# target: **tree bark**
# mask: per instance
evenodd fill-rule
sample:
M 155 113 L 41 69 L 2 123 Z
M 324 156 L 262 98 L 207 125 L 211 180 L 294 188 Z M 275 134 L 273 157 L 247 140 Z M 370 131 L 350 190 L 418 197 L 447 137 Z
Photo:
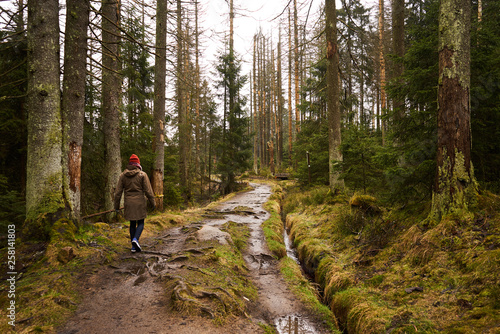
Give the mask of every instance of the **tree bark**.
M 477 194 L 477 184 L 474 177 L 471 159 L 470 97 L 470 25 L 471 3 L 467 0 L 442 0 L 439 13 L 439 74 L 438 97 L 438 134 L 437 157 L 437 170 L 432 202 L 432 208 L 429 218 L 433 221 L 440 221 L 443 216 L 450 213 L 456 213 L 463 214 L 475 203 Z
M 256 55 L 257 39 L 257 35 L 254 35 L 253 44 L 253 110 L 253 131 L 254 135 L 253 146 L 253 169 L 255 174 L 258 174 L 258 143 L 259 119 L 257 111 L 258 111 L 257 100 L 257 82 L 258 82 L 256 74 L 257 72 L 256 65 L 256 61 L 257 53 Z
M 292 89 L 292 47 L 291 34 L 292 36 L 291 27 L 291 14 L 289 9 L 288 16 L 288 27 L 289 32 L 288 34 L 289 38 L 288 42 L 289 46 L 288 69 L 288 104 L 289 110 L 288 125 L 288 129 L 289 139 L 288 137 L 289 145 L 289 158 L 290 166 L 292 165 L 292 161 L 293 139 L 293 128 L 292 124 L 293 118 L 293 112 Z
M 19 38 L 21 38 L 25 36 L 23 32 L 24 30 L 24 0 L 17 0 L 18 14 L 15 19 L 16 21 L 16 32 L 19 33 L 18 39 Z
M 27 161 L 26 206 L 26 219 L 22 233 L 25 238 L 43 239 L 48 238 L 48 232 L 53 223 L 62 215 L 67 214 L 67 200 L 63 194 L 62 141 L 61 104 L 59 69 L 59 5 L 58 0 L 29 0 L 28 5 L 28 28 L 27 32 L 28 44 L 28 88 L 26 108 L 28 116 L 27 125 L 28 132 Z
M 177 67 L 176 71 L 177 81 L 176 85 L 177 95 L 178 122 L 179 144 L 179 154 L 180 158 L 179 163 L 179 170 L 181 190 L 186 201 L 188 200 L 188 191 L 187 187 L 188 183 L 188 152 L 189 147 L 187 144 L 187 121 L 185 113 L 184 97 L 183 70 L 184 72 L 183 63 L 183 48 L 182 25 L 182 4 L 181 0 L 177 0 Z
M 163 195 L 164 167 L 165 120 L 165 108 L 166 62 L 166 49 L 167 27 L 167 0 L 157 0 L 156 17 L 155 64 L 154 99 L 154 130 L 155 136 L 153 148 L 155 155 L 155 159 L 152 178 L 152 186 L 155 196 L 155 203 L 157 210 L 163 211 Z
M 102 60 L 103 64 L 102 77 L 102 105 L 104 121 L 103 126 L 105 146 L 105 157 L 106 161 L 105 168 L 106 177 L 105 198 L 105 210 L 110 210 L 114 208 L 113 195 L 121 170 L 120 141 L 120 118 L 121 84 L 119 54 L 119 37 L 120 33 L 119 29 L 120 19 L 120 0 L 102 0 Z
M 404 0 L 392 0 L 392 19 L 393 47 L 393 51 L 395 55 L 399 58 L 394 63 L 393 68 L 394 66 L 393 73 L 395 78 L 398 78 L 402 75 L 404 70 L 402 60 L 405 51 L 404 44 L 404 20 L 405 16 L 404 7 Z M 404 99 L 397 98 L 393 100 L 394 102 L 394 107 L 396 114 L 396 122 L 404 117 Z M 403 82 L 399 78 L 397 83 L 402 86 Z
M 384 45 L 384 0 L 379 0 L 379 15 L 378 19 L 379 37 L 379 76 L 380 98 L 380 113 L 382 118 L 384 114 L 386 107 L 386 93 L 385 89 L 386 81 L 385 68 Z M 385 145 L 385 123 L 382 119 L 380 123 L 382 134 L 382 145 Z
M 199 26 L 198 24 L 199 18 L 198 1 L 195 1 L 195 68 L 195 92 L 194 96 L 195 102 L 195 111 L 196 115 L 195 126 L 195 149 L 196 153 L 195 160 L 195 168 L 196 172 L 200 179 L 200 198 L 203 198 L 203 186 L 204 188 L 203 179 L 204 174 L 201 168 L 201 153 L 200 149 L 201 135 L 200 125 L 201 127 L 200 104 L 200 77 L 199 54 Z
M 339 59 L 337 42 L 336 23 L 336 15 L 335 0 L 325 0 L 326 25 L 325 29 L 327 46 L 326 50 L 327 70 L 326 74 L 327 90 L 327 103 L 329 143 L 329 180 L 330 188 L 335 192 L 344 186 L 343 180 L 339 179 L 340 171 L 337 166 L 343 159 L 340 148 L 341 142 L 341 118 L 339 106 L 339 78 L 338 69 Z
M 81 198 L 81 169 L 85 105 L 86 69 L 87 47 L 87 31 L 89 23 L 90 5 L 90 0 L 67 0 L 66 5 L 67 6 L 64 61 L 64 71 L 62 105 L 63 133 L 63 150 L 62 155 L 65 180 L 64 187 L 68 197 L 72 219 L 80 220 Z
M 300 133 L 300 121 L 301 119 L 299 106 L 300 102 L 299 78 L 299 56 L 298 25 L 297 2 L 298 1 L 294 0 L 294 65 L 295 77 L 294 75 L 295 83 L 295 107 L 296 133 Z
M 279 170 L 282 164 L 283 154 L 283 107 L 282 84 L 282 69 L 281 60 L 282 56 L 281 51 L 281 25 L 279 31 L 279 36 L 277 60 L 277 97 L 278 101 L 277 118 L 278 122 L 277 127 L 277 164 Z

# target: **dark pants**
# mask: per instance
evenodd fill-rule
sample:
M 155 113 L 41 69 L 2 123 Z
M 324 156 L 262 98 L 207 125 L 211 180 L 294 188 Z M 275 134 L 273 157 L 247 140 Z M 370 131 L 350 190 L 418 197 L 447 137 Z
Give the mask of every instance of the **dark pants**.
M 130 223 L 130 236 L 131 240 L 136 239 L 137 239 L 138 242 L 144 228 L 144 219 L 140 220 L 131 220 Z

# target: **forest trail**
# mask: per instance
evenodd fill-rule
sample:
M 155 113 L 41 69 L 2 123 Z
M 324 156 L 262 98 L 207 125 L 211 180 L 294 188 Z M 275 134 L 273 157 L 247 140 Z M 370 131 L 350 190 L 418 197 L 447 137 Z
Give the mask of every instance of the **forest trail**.
M 278 333 L 317 334 L 329 332 L 320 325 L 306 316 L 307 312 L 301 302 L 297 300 L 288 288 L 277 267 L 278 261 L 273 258 L 267 247 L 261 225 L 271 215 L 262 208 L 271 193 L 271 186 L 263 184 L 252 184 L 253 190 L 238 194 L 218 207 L 213 215 L 208 215 L 203 221 L 162 231 L 159 235 L 143 240 L 143 252 L 134 254 L 124 252 L 116 263 L 91 274 L 82 280 L 81 287 L 84 291 L 84 297 L 75 314 L 57 333 L 62 334 L 118 333 L 122 334 L 149 333 L 202 334 L 207 333 L 264 333 L 259 323 L 273 325 Z M 247 317 L 232 318 L 223 325 L 217 325 L 208 317 L 183 315 L 171 310 L 169 306 L 171 297 L 165 293 L 161 278 L 167 276 L 177 278 L 183 265 L 182 258 L 166 261 L 164 256 L 177 254 L 181 251 L 191 251 L 186 243 L 193 230 L 197 230 L 203 225 L 218 227 L 228 221 L 246 224 L 251 230 L 248 245 L 243 255 L 250 272 L 250 279 L 258 289 L 258 301 L 247 305 Z M 289 323 L 293 323 L 298 320 L 297 331 L 288 329 Z M 245 207 L 246 215 L 234 213 L 238 207 Z

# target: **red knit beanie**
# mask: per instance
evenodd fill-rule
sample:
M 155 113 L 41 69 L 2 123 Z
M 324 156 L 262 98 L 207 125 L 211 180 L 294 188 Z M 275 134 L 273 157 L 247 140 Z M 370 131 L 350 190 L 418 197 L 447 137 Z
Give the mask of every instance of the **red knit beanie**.
M 140 161 L 137 155 L 133 154 L 132 154 L 129 160 L 129 164 L 135 163 L 136 164 L 140 164 Z

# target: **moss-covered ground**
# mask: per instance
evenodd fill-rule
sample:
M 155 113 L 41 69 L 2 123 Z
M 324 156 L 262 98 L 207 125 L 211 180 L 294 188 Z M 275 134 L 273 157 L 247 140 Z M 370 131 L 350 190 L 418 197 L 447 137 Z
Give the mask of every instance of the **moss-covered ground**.
M 112 264 L 118 257 L 129 249 L 128 228 L 128 222 L 118 222 L 110 224 L 99 222 L 87 223 L 77 228 L 70 221 L 60 220 L 53 225 L 50 241 L 45 243 L 31 243 L 16 239 L 16 285 L 15 298 L 16 304 L 15 327 L 9 325 L 7 321 L 0 322 L 0 333 L 51 333 L 68 318 L 72 315 L 81 300 L 81 279 L 90 273 L 97 271 L 100 267 Z M 169 226 L 183 224 L 186 220 L 186 216 L 174 213 L 157 216 L 153 216 L 145 222 L 149 225 L 142 235 L 146 238 Z M 7 308 L 11 300 L 7 293 L 6 279 L 2 279 L 0 298 L 0 318 L 7 319 Z M 2 260 L 2 275 L 8 272 L 6 265 L 7 249 L 3 248 L 1 252 Z M 196 215 L 192 215 L 191 219 L 198 219 Z
M 455 215 L 444 217 L 437 225 L 429 226 L 425 224 L 431 203 L 423 203 L 403 208 L 383 207 L 374 197 L 365 195 L 332 195 L 327 187 L 308 190 L 298 189 L 290 183 L 281 183 L 287 192 L 283 197 L 283 208 L 286 215 L 286 223 L 301 261 L 317 283 L 325 304 L 329 306 L 338 321 L 340 328 L 350 334 L 369 333 L 500 333 L 500 197 L 489 193 L 482 193 L 478 198 L 478 204 L 472 215 Z
M 93 274 L 104 268 L 117 268 L 123 255 L 129 253 L 130 247 L 128 221 L 122 221 L 108 224 L 97 221 L 87 222 L 78 227 L 66 220 L 60 220 L 52 226 L 50 241 L 43 243 L 32 243 L 16 239 L 16 300 L 15 327 L 9 325 L 8 312 L 7 308 L 10 304 L 8 276 L 4 276 L 0 284 L 0 315 L 5 321 L 0 322 L 0 333 L 53 333 L 71 317 L 82 300 L 84 294 L 83 281 Z M 222 228 L 231 235 L 233 243 L 229 245 L 221 245 L 217 243 L 195 246 L 207 250 L 204 254 L 188 255 L 178 277 L 164 277 L 164 293 L 172 298 L 171 309 L 190 314 L 203 313 L 203 308 L 210 313 L 216 323 L 222 325 L 233 316 L 246 316 L 245 304 L 257 299 L 257 290 L 249 279 L 241 252 L 245 248 L 249 234 L 248 228 L 240 224 L 229 222 Z M 179 212 L 169 212 L 153 215 L 146 219 L 146 225 L 141 240 L 155 239 L 158 234 L 173 227 L 184 226 L 190 230 L 189 224 L 201 221 L 206 212 L 217 206 L 219 202 L 214 202 L 205 207 L 189 209 Z M 8 249 L 4 248 L 0 250 L 2 260 L 2 276 L 11 271 L 7 267 Z M 194 296 L 193 300 L 199 297 L 203 299 L 203 307 L 186 299 Z M 230 194 L 220 200 L 225 201 L 231 199 L 235 194 Z M 179 288 L 179 281 L 185 289 Z
M 299 265 L 294 260 L 287 256 L 287 251 L 284 243 L 282 213 L 281 205 L 285 200 L 285 194 L 281 185 L 275 184 L 272 189 L 272 194 L 265 206 L 266 210 L 271 213 L 271 217 L 263 223 L 263 229 L 269 249 L 280 261 L 280 269 L 284 278 L 291 290 L 304 304 L 308 309 L 325 323 L 333 333 L 340 333 L 337 321 L 331 310 L 321 302 L 321 298 L 318 291 L 317 286 L 308 279 Z

